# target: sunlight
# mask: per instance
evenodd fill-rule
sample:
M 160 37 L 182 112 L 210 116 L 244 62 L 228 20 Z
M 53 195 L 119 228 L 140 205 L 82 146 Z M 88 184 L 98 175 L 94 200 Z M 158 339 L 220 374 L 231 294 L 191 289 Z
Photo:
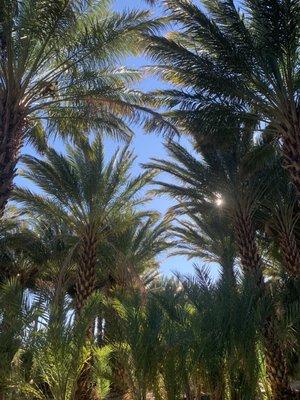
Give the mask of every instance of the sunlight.
M 218 207 L 222 207 L 224 203 L 224 200 L 220 194 L 218 194 L 216 200 L 215 199 L 215 203 Z

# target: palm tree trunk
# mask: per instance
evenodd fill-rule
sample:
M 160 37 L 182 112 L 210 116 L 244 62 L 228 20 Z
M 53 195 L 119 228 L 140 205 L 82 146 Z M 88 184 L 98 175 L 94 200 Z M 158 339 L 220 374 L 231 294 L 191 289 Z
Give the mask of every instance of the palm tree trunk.
M 291 389 L 289 380 L 288 375 L 288 369 L 287 365 L 286 360 L 283 353 L 281 343 L 277 340 L 275 331 L 271 318 L 265 325 L 263 335 L 264 333 L 265 345 L 265 355 L 267 376 L 269 377 L 269 382 L 271 390 L 272 396 L 272 400 L 293 400 L 299 399 L 298 394 Z
M 22 145 L 24 133 L 24 120 L 17 111 L 12 113 L 5 111 L 2 116 L 0 124 L 0 219 L 1 219 L 13 188 L 13 180 L 16 174 L 16 167 L 19 157 L 19 153 Z
M 267 374 L 272 392 L 273 400 L 289 400 L 297 399 L 297 394 L 293 392 L 290 387 L 286 362 L 282 349 L 281 343 L 277 340 L 272 320 L 266 322 L 262 332 L 265 340 L 265 354 Z M 256 284 L 262 295 L 266 289 L 263 279 L 262 270 L 262 261 L 260 257 L 258 247 L 255 238 L 255 231 L 250 212 L 241 209 L 236 212 L 235 219 L 235 227 L 236 239 L 242 267 L 245 273 L 249 275 L 254 275 Z
M 300 252 L 297 243 L 295 235 L 293 233 L 281 232 L 279 240 L 279 246 L 282 254 L 283 262 L 285 268 L 288 274 L 294 277 L 300 277 Z
M 125 368 L 121 365 L 120 361 L 116 360 L 112 360 L 112 376 L 110 388 L 109 393 L 107 396 L 107 400 L 122 400 L 126 398 L 128 396 L 126 396 L 129 392 L 126 376 L 127 376 Z
M 76 306 L 77 318 L 79 318 L 82 311 L 88 300 L 95 290 L 96 285 L 97 239 L 96 235 L 92 226 L 88 226 L 82 240 L 79 257 L 79 262 L 78 275 L 76 285 Z M 77 381 L 74 397 L 75 400 L 96 400 L 99 398 L 96 391 L 96 386 L 92 376 L 93 362 L 92 355 L 85 363 L 80 373 L 80 375 Z M 92 323 L 87 332 L 87 340 L 92 340 L 93 334 Z
M 12 161 L 8 161 L 7 162 L 8 158 L 5 151 L 1 151 L 3 149 L 0 149 L 0 219 L 3 217 L 4 211 L 10 196 L 10 194 L 13 188 L 13 181 L 16 171 L 16 162 Z
M 79 264 L 77 280 L 76 285 L 76 310 L 79 315 L 86 304 L 88 300 L 95 290 L 96 284 L 96 273 L 97 253 L 96 255 L 97 247 L 97 239 L 96 235 L 92 226 L 87 226 L 85 234 L 82 240 L 81 247 L 79 253 Z
M 300 123 L 295 122 L 293 128 L 289 129 L 282 130 L 283 144 L 282 148 L 283 156 L 283 166 L 288 172 L 296 190 L 296 193 L 299 201 L 300 197 Z
M 74 400 L 101 400 L 97 392 L 96 384 L 93 379 L 93 360 L 92 355 L 85 363 L 81 371 L 78 379 L 76 384 L 76 388 L 74 396 Z
M 222 267 L 222 275 L 226 283 L 232 287 L 236 287 L 236 277 L 233 263 L 229 263 L 225 261 L 220 263 L 220 264 Z
M 241 209 L 236 211 L 235 218 L 235 224 L 234 222 L 236 241 L 237 245 L 242 267 L 244 272 L 245 273 L 255 277 L 256 283 L 260 288 L 263 284 L 262 267 L 262 263 L 255 238 L 255 230 L 252 222 L 252 218 L 250 212 Z

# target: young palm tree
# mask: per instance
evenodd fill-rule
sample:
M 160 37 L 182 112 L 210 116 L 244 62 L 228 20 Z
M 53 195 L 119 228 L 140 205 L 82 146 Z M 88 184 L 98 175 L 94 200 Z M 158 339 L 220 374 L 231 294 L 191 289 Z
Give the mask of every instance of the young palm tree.
M 196 373 L 199 363 L 199 359 L 193 359 L 192 354 L 195 342 L 191 326 L 191 321 L 194 310 L 188 300 L 180 280 L 168 279 L 163 284 L 161 290 L 153 294 L 161 310 L 162 315 L 160 324 L 159 347 L 159 371 L 162 379 L 163 385 L 161 392 L 163 398 L 180 400 L 183 397 L 188 400 L 192 400 L 198 394 L 196 390 L 197 386 L 193 380 L 196 374 L 197 384 L 201 386 L 203 376 Z M 156 386 L 156 391 L 160 390 L 158 379 Z
M 39 323 L 36 330 L 27 341 L 23 341 L 22 345 L 16 354 L 11 365 L 11 378 L 7 390 L 7 399 L 41 399 L 70 400 L 74 399 L 74 391 L 76 387 L 76 382 L 83 366 L 87 362 L 91 349 L 97 361 L 93 372 L 97 377 L 97 387 L 100 393 L 100 398 L 103 399 L 109 386 L 108 378 L 109 374 L 108 359 L 111 350 L 107 347 L 99 351 L 86 343 L 86 331 L 91 319 L 95 316 L 103 298 L 99 295 L 92 295 L 80 318 L 75 324 L 72 317 L 72 305 L 67 296 L 61 298 L 59 304 L 53 299 L 51 292 L 43 294 L 48 303 L 48 307 L 39 307 Z M 50 314 L 55 314 L 56 318 L 51 318 Z
M 147 302 L 144 301 L 139 293 L 132 292 L 131 295 L 114 302 L 115 311 L 120 315 L 120 326 L 114 338 L 114 345 L 118 358 L 124 367 L 123 380 L 125 376 L 127 385 L 132 397 L 138 400 L 146 400 L 147 393 L 155 381 L 157 377 L 158 360 L 160 356 L 158 351 L 159 347 L 159 339 L 161 316 L 161 312 L 158 307 L 154 303 L 152 298 L 147 298 Z M 122 398 L 122 396 L 110 397 L 113 398 Z
M 176 125 L 200 139 L 204 137 L 209 141 L 222 139 L 223 127 L 232 126 L 233 120 L 245 121 L 252 119 L 263 128 L 266 123 L 271 125 L 274 139 L 282 152 L 283 164 L 296 188 L 298 197 L 300 193 L 300 142 L 299 65 L 300 7 L 299 2 L 294 0 L 282 1 L 261 1 L 251 0 L 236 3 L 232 0 L 202 0 L 202 7 L 186 0 L 165 0 L 165 5 L 173 21 L 179 24 L 181 30 L 165 37 L 151 36 L 148 51 L 159 64 L 155 67 L 165 80 L 176 85 L 175 89 L 160 92 L 160 97 L 172 110 L 166 114 Z
M 16 189 L 14 198 L 24 206 L 30 209 L 31 214 L 67 226 L 69 230 L 67 234 L 72 235 L 77 246 L 77 255 L 76 306 L 77 315 L 80 316 L 84 306 L 96 288 L 97 268 L 98 262 L 97 251 L 101 243 L 108 241 L 111 232 L 122 229 L 123 213 L 135 206 L 145 202 L 145 197 L 137 195 L 153 175 L 146 173 L 130 179 L 130 169 L 134 160 L 132 154 L 127 147 L 120 152 L 116 152 L 108 164 L 104 164 L 103 146 L 100 139 L 96 138 L 92 144 L 85 143 L 80 147 L 68 147 L 66 156 L 62 155 L 53 150 L 48 150 L 46 160 L 41 160 L 30 156 L 23 158 L 27 169 L 23 174 L 38 186 L 45 193 L 37 194 L 27 189 Z M 79 380 L 77 398 L 95 398 L 94 387 L 90 383 L 90 366 L 89 364 Z M 87 336 L 92 337 L 91 327 Z
M 238 289 L 229 282 L 224 275 L 215 283 L 211 280 L 206 270 L 198 268 L 194 277 L 180 278 L 191 310 L 189 318 L 190 342 L 189 347 L 191 351 L 191 366 L 198 367 L 198 386 L 202 383 L 203 390 L 207 393 L 211 393 L 211 398 L 216 400 L 221 399 L 253 399 L 259 394 L 258 382 L 260 371 L 257 348 L 258 336 L 258 331 L 261 324 L 259 308 L 254 301 L 255 291 L 247 278 L 238 283 Z M 243 318 L 243 313 L 249 313 L 247 319 Z
M 162 284 L 160 289 L 148 294 L 146 300 L 138 293 L 132 293 L 126 297 L 122 297 L 115 303 L 115 307 L 120 316 L 120 326 L 115 337 L 116 348 L 125 368 L 125 374 L 131 394 L 135 399 L 145 400 L 150 393 L 158 399 L 162 398 L 179 400 L 188 386 L 188 371 L 187 338 L 190 333 L 188 324 L 184 324 L 187 320 L 180 317 L 186 315 L 183 303 L 183 295 L 177 291 L 178 285 Z M 168 314 L 172 314 L 173 320 Z
M 0 192 L 0 217 L 2 215 L 12 189 L 12 185 L 20 150 L 26 139 L 40 147 L 46 144 L 48 133 L 58 132 L 64 135 L 80 136 L 91 128 L 100 128 L 107 133 L 126 137 L 132 133 L 121 116 L 133 117 L 138 115 L 134 112 L 134 105 L 143 105 L 141 93 L 128 90 L 128 85 L 139 76 L 137 72 L 118 67 L 118 59 L 122 56 L 139 51 L 141 40 L 141 34 L 156 28 L 161 23 L 150 21 L 148 13 L 135 11 L 118 14 L 110 11 L 110 1 L 60 0 L 56 1 L 8 0 L 0 4 Z

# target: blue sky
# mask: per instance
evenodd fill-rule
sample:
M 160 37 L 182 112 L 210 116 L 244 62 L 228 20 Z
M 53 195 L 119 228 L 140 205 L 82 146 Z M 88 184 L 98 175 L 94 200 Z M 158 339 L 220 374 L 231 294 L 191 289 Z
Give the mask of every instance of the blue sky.
M 163 145 L 163 138 L 155 134 L 145 134 L 140 126 L 134 126 L 135 135 L 132 144 L 135 153 L 137 158 L 133 170 L 133 174 L 138 174 L 141 170 L 141 165 L 153 158 L 166 158 L 166 154 Z M 196 260 L 192 261 L 188 260 L 184 257 L 180 256 L 174 256 L 170 257 L 166 254 L 160 258 L 161 264 L 161 273 L 168 275 L 175 271 L 185 274 L 193 272 L 193 264 Z M 119 11 L 126 9 L 147 9 L 150 7 L 142 0 L 114 0 L 114 8 Z M 167 196 L 154 198 L 150 205 L 152 209 L 158 211 L 163 215 L 173 202 Z M 138 68 L 150 64 L 151 61 L 142 56 L 135 58 L 131 57 L 121 61 L 126 67 Z M 156 78 L 147 76 L 142 82 L 139 87 L 145 91 L 154 90 L 164 85 Z M 122 143 L 106 138 L 105 143 L 106 153 L 109 157 Z M 161 9 L 157 7 L 152 7 L 153 15 L 161 15 Z M 186 138 L 180 138 L 181 143 L 190 146 Z M 212 265 L 212 275 L 216 275 L 217 271 L 217 267 Z M 32 149 L 27 146 L 23 152 L 28 153 L 32 153 Z M 61 148 L 60 142 L 56 141 L 56 147 Z M 16 181 L 20 183 L 20 177 Z
M 142 129 L 143 128 L 137 126 L 135 129 L 135 136 L 133 140 L 133 145 L 137 158 L 135 168 L 137 172 L 141 169 L 140 164 L 147 162 L 152 158 L 166 158 L 166 154 L 163 145 L 163 138 L 155 134 L 145 134 Z M 193 272 L 193 261 L 189 261 L 184 257 L 179 256 L 167 257 L 167 253 L 161 260 L 161 272 L 165 274 L 170 274 L 174 271 L 178 271 L 184 274 Z M 114 6 L 116 10 L 133 9 L 149 9 L 149 6 L 142 0 L 115 0 Z M 172 204 L 170 199 L 165 196 L 159 196 L 152 201 L 151 206 L 154 209 L 158 211 L 163 215 Z M 164 85 L 156 78 L 152 77 L 148 77 L 143 80 L 140 86 L 142 90 L 147 91 L 153 90 L 161 87 Z M 124 61 L 126 66 L 136 68 L 151 64 L 152 61 L 142 56 L 137 58 L 130 58 Z M 158 6 L 150 8 L 154 15 L 161 15 L 161 10 Z M 111 140 L 109 145 L 113 147 L 115 145 Z M 185 139 L 181 139 L 181 141 L 187 142 Z

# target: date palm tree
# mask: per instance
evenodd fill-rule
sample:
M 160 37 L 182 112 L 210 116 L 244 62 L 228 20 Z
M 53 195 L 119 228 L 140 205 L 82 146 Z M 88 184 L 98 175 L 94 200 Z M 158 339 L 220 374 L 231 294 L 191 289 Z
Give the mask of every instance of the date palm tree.
M 207 393 L 211 393 L 211 398 L 217 400 L 227 398 L 234 400 L 242 398 L 249 399 L 255 398 L 259 393 L 258 382 L 261 376 L 257 348 L 259 337 L 258 333 L 261 322 L 261 312 L 253 300 L 255 296 L 255 291 L 248 278 L 240 280 L 235 287 L 222 275 L 215 283 L 210 277 L 206 268 L 197 267 L 194 276 L 181 278 L 184 293 L 192 311 L 188 317 L 189 323 L 188 346 L 191 350 L 191 367 L 196 369 L 195 384 L 200 386 L 201 382 Z M 243 313 L 248 313 L 248 319 L 244 318 Z
M 30 208 L 30 214 L 65 224 L 77 240 L 78 268 L 78 278 L 76 286 L 76 308 L 79 313 L 85 302 L 94 290 L 96 281 L 97 249 L 101 242 L 105 243 L 114 229 L 122 229 L 122 212 L 124 213 L 132 207 L 145 202 L 145 197 L 137 195 L 153 174 L 145 173 L 134 178 L 130 178 L 130 171 L 134 158 L 126 146 L 121 152 L 117 151 L 106 166 L 104 162 L 103 146 L 101 141 L 98 137 L 91 145 L 86 143 L 81 146 L 68 147 L 66 156 L 51 149 L 47 152 L 47 158 L 43 160 L 30 156 L 24 157 L 25 170 L 23 176 L 36 184 L 44 193 L 40 194 L 32 192 L 28 189 L 17 188 L 14 194 L 14 199 L 24 206 Z
M 190 154 L 185 148 L 174 142 L 167 143 L 166 148 L 172 158 L 169 160 L 155 160 L 147 166 L 170 174 L 178 181 L 173 183 L 158 181 L 160 187 L 159 192 L 166 192 L 178 199 L 176 209 L 180 212 L 195 216 L 203 214 L 206 218 L 215 211 L 215 216 L 223 209 L 222 215 L 231 219 L 232 227 L 235 234 L 235 241 L 241 264 L 245 273 L 255 274 L 259 284 L 262 283 L 262 262 L 255 236 L 254 213 L 258 206 L 258 201 L 262 196 L 265 190 L 264 182 L 260 174 L 249 172 L 246 167 L 248 158 L 253 146 L 251 133 L 245 131 L 232 137 L 226 148 L 222 149 L 209 145 L 202 145 L 199 159 Z
M 174 89 L 163 91 L 154 95 L 171 108 L 166 114 L 176 125 L 200 139 L 204 137 L 208 140 L 220 141 L 224 132 L 222 128 L 231 126 L 235 119 L 242 121 L 254 120 L 258 127 L 264 128 L 265 124 L 270 124 L 274 141 L 280 148 L 283 160 L 283 166 L 287 170 L 299 196 L 300 192 L 300 137 L 299 68 L 300 6 L 298 0 L 276 1 L 268 0 L 264 1 L 248 0 L 237 2 L 230 0 L 201 0 L 201 7 L 188 0 L 166 0 L 164 3 L 172 20 L 180 26 L 180 31 L 168 34 L 167 37 L 151 36 L 148 50 L 158 64 L 155 68 L 165 80 L 175 85 Z
M 262 213 L 262 219 L 264 223 L 264 229 L 267 235 L 270 239 L 270 250 L 276 250 L 280 259 L 280 263 L 283 267 L 283 271 L 293 278 L 300 277 L 300 260 L 299 237 L 299 210 L 294 189 L 291 185 L 286 176 L 279 170 L 277 174 L 277 178 L 273 185 L 273 192 L 268 200 L 264 202 Z
M 129 90 L 129 84 L 139 77 L 139 72 L 119 67 L 119 57 L 138 52 L 141 44 L 141 34 L 156 28 L 161 23 L 151 21 L 147 11 L 135 11 L 118 14 L 110 11 L 110 1 L 62 0 L 55 1 L 33 0 L 6 0 L 0 4 L 0 217 L 3 212 L 10 195 L 21 148 L 26 140 L 41 148 L 45 147 L 49 133 L 58 132 L 63 135 L 80 136 L 89 129 L 100 128 L 107 133 L 127 137 L 132 134 L 123 117 L 135 118 L 139 112 L 134 111 L 134 105 L 143 105 L 142 95 L 137 91 Z
M 43 193 L 39 194 L 26 189 L 19 188 L 15 191 L 14 199 L 30 210 L 31 215 L 66 225 L 71 233 L 77 246 L 77 257 L 76 302 L 75 306 L 78 318 L 86 303 L 96 288 L 97 266 L 99 261 L 97 251 L 100 245 L 108 240 L 112 231 L 121 230 L 127 211 L 145 202 L 145 197 L 139 194 L 140 191 L 151 178 L 152 174 L 147 172 L 134 178 L 130 178 L 130 169 L 134 160 L 132 153 L 125 147 L 121 152 L 117 151 L 106 165 L 104 161 L 103 146 L 100 138 L 96 138 L 92 144 L 84 142 L 81 146 L 67 147 L 67 155 L 61 155 L 51 148 L 47 153 L 47 157 L 44 161 L 30 156 L 24 157 L 24 162 L 27 168 L 23 175 L 34 182 Z M 96 398 L 95 387 L 90 381 L 91 367 L 90 362 L 83 371 L 78 383 L 77 399 L 84 398 Z M 89 328 L 88 337 L 92 338 L 92 328 Z
M 53 299 L 51 291 L 41 289 L 41 293 L 47 307 L 42 304 L 37 305 L 33 295 L 28 295 L 31 299 L 32 307 L 35 311 L 39 322 L 33 330 L 29 331 L 30 326 L 25 327 L 26 331 L 20 339 L 19 347 L 16 351 L 10 366 L 10 372 L 5 393 L 7 399 L 19 399 L 24 398 L 29 399 L 43 399 L 70 400 L 74 398 L 74 391 L 82 366 L 88 361 L 90 347 L 94 351 L 95 357 L 94 373 L 97 377 L 97 386 L 102 400 L 109 387 L 108 377 L 109 373 L 108 359 L 110 351 L 108 347 L 98 350 L 86 343 L 86 330 L 92 318 L 96 315 L 97 311 L 103 300 L 101 294 L 94 294 L 89 300 L 78 321 L 74 322 L 71 316 L 73 312 L 72 305 L 68 296 L 63 296 L 58 303 Z M 51 319 L 49 314 L 55 315 L 55 319 Z M 25 336 L 29 334 L 29 340 Z
M 172 158 L 168 160 L 155 160 L 147 166 L 171 174 L 178 181 L 174 183 L 164 182 L 157 182 L 161 187 L 160 192 L 166 192 L 178 199 L 177 208 L 184 213 L 188 210 L 189 214 L 196 215 L 206 203 L 215 207 L 215 213 L 222 208 L 225 215 L 231 218 L 234 234 L 236 247 L 242 269 L 245 275 L 256 282 L 256 287 L 260 292 L 260 296 L 265 297 L 267 290 L 263 276 L 263 260 L 259 250 L 257 232 L 258 226 L 254 217 L 259 207 L 260 202 L 266 191 L 266 184 L 264 175 L 261 171 L 253 169 L 249 171 L 248 164 L 249 154 L 254 151 L 251 136 L 251 132 L 242 130 L 239 135 L 233 136 L 225 148 L 220 148 L 209 144 L 201 146 L 200 161 L 192 155 L 184 148 L 178 144 L 171 142 L 166 145 L 168 151 Z M 274 333 L 271 315 L 269 320 L 266 316 L 266 325 L 262 328 L 265 339 L 265 350 L 269 379 L 275 399 L 294 398 L 295 394 L 290 389 L 285 359 L 278 339 Z

